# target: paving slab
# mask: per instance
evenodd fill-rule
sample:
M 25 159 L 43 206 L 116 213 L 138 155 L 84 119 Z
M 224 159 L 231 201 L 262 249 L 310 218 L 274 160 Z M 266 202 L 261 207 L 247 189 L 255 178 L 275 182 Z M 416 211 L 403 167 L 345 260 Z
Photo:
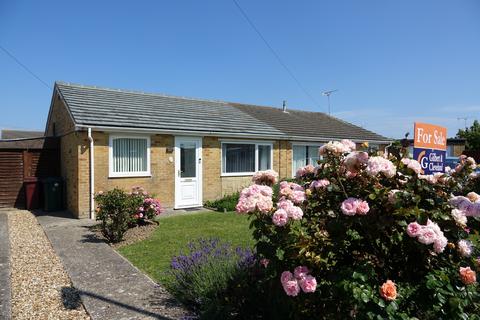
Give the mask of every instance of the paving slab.
M 8 228 L 8 217 L 6 212 L 0 211 L 0 319 L 11 319 L 11 297 L 10 274 L 9 258 L 10 254 L 10 246 Z
M 92 319 L 181 319 L 188 314 L 186 310 L 160 286 L 147 277 L 90 230 L 95 221 L 84 219 L 79 220 L 60 215 L 55 216 L 49 215 L 37 214 L 37 218 L 44 229 L 56 252 L 60 258 L 75 287 L 78 291 L 85 307 Z

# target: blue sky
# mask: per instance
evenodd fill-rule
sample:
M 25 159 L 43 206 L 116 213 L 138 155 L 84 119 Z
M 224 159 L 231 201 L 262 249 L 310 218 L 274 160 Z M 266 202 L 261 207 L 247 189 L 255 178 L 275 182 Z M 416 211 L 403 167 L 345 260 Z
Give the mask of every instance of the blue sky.
M 449 1 L 445 0 L 371 1 L 269 1 L 237 0 L 249 17 L 316 102 L 309 98 L 282 67 L 230 0 L 215 1 L 43 1 L 0 0 L 0 45 L 7 49 L 43 80 L 53 87 L 54 80 L 93 85 L 281 107 L 282 99 L 292 108 L 319 111 L 327 111 L 327 99 L 320 93 L 330 89 L 339 89 L 332 96 L 332 114 L 343 119 L 390 137 L 402 137 L 407 130 L 413 132 L 413 121 L 421 121 L 448 126 L 448 136 L 453 136 L 465 122 L 458 117 L 468 117 L 468 124 L 480 116 L 480 2 L 476 0 Z M 51 91 L 0 50 L 0 128 L 44 129 L 51 96 Z

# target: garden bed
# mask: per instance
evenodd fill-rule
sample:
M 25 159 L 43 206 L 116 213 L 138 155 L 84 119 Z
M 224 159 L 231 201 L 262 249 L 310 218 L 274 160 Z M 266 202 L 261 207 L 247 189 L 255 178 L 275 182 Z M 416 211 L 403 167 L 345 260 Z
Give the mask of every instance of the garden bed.
M 145 223 L 128 229 L 124 235 L 123 240 L 117 243 L 109 243 L 109 245 L 116 249 L 142 241 L 149 238 L 158 227 L 158 222 L 154 221 L 145 221 Z M 91 231 L 93 231 L 97 238 L 105 240 L 108 243 L 107 239 L 103 236 L 100 230 L 100 225 L 97 224 L 91 227 Z
M 164 218 L 159 220 L 159 227 L 154 230 L 148 239 L 132 244 L 122 246 L 117 250 L 141 270 L 157 281 L 161 283 L 166 279 L 166 271 L 169 269 L 171 258 L 186 248 L 188 242 L 197 238 L 204 238 L 215 237 L 229 242 L 233 245 L 239 245 L 245 247 L 253 247 L 253 239 L 249 224 L 248 217 L 239 215 L 232 213 L 205 212 L 188 215 L 175 216 Z

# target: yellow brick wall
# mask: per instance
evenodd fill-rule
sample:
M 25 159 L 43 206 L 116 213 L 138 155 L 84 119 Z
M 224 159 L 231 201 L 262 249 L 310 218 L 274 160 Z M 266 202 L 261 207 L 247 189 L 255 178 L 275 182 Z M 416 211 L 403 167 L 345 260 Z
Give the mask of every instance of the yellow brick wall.
M 212 200 L 220 198 L 223 194 L 222 193 L 221 170 L 221 144 L 218 138 L 214 137 L 204 137 L 202 142 L 203 184 L 203 201 Z
M 74 131 L 75 126 L 68 112 L 68 111 L 63 102 L 58 95 L 55 95 L 53 103 L 47 130 L 47 136 L 53 136 L 54 130 L 57 137 L 63 135 L 64 135 Z
M 79 208 L 78 205 L 79 194 L 78 173 L 79 167 L 78 163 L 79 159 L 78 155 L 80 146 L 80 133 L 74 131 L 74 124 L 63 102 L 57 95 L 54 99 L 47 130 L 47 135 L 51 137 L 54 133 L 58 136 L 60 136 L 60 170 L 64 185 L 64 202 L 65 208 L 78 217 Z

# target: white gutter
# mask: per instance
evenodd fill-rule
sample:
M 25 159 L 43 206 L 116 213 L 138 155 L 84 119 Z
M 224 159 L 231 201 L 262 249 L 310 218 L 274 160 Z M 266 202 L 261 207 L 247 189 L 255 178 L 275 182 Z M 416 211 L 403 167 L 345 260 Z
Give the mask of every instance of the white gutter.
M 123 127 L 101 126 L 80 125 L 76 125 L 76 130 L 79 130 L 87 128 L 92 128 L 99 131 L 112 132 L 131 132 L 155 134 L 169 134 L 174 135 L 197 136 L 208 136 L 232 138 L 237 137 L 241 138 L 258 139 L 288 140 L 291 141 L 307 141 L 320 142 L 340 140 L 340 138 L 324 137 L 314 137 L 310 138 L 301 136 L 287 135 L 250 134 L 241 132 L 224 132 L 202 131 L 166 129 L 151 129 L 141 128 Z M 392 140 L 384 140 L 352 139 L 352 141 L 361 143 L 362 142 L 385 144 L 391 143 Z
M 89 151 L 90 159 L 90 163 L 89 167 L 90 167 L 89 173 L 90 183 L 90 219 L 95 219 L 94 197 L 94 140 L 92 136 L 92 131 L 90 126 L 88 129 L 88 139 L 90 143 L 90 153 Z

